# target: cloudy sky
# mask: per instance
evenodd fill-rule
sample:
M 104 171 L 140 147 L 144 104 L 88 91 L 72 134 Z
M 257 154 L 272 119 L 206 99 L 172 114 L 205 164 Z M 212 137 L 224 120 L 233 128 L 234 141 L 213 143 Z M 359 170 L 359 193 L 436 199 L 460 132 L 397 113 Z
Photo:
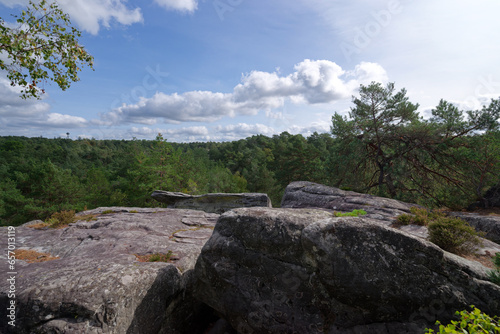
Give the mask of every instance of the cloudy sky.
M 360 84 L 395 82 L 397 89 L 406 88 L 412 102 L 420 104 L 420 112 L 425 116 L 442 98 L 458 104 L 464 109 L 479 108 L 481 103 L 500 96 L 500 21 L 497 17 L 500 10 L 500 2 L 496 0 L 271 0 L 58 0 L 59 6 L 70 15 L 72 23 L 83 32 L 80 41 L 95 58 L 95 72 L 87 69 L 80 73 L 81 80 L 63 93 L 56 85 L 46 85 L 47 92 L 42 100 L 21 100 L 17 89 L 9 85 L 4 73 L 0 73 L 0 135 L 59 137 L 108 139 L 151 139 L 161 132 L 171 142 L 236 140 L 257 134 L 272 135 L 285 131 L 309 135 L 315 132 L 328 132 L 333 112 L 346 113 Z M 0 17 L 9 23 L 11 13 L 19 13 L 28 2 L 20 0 L 0 0 Z

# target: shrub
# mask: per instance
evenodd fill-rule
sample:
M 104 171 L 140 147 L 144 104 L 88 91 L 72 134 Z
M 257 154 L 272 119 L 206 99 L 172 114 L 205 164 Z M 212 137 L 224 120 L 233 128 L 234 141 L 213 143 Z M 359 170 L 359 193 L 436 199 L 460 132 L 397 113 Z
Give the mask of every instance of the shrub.
M 53 228 L 61 228 L 66 226 L 72 223 L 76 222 L 75 211 L 73 210 L 68 210 L 70 211 L 65 211 L 57 212 L 53 213 L 51 217 L 44 222 L 50 227 Z
M 450 252 L 458 254 L 469 254 L 474 252 L 481 243 L 479 236 L 475 229 L 462 219 L 458 218 L 441 216 L 436 218 L 428 224 L 429 236 L 429 240 L 443 249 Z
M 495 316 L 493 318 L 483 313 L 478 309 L 472 305 L 471 308 L 474 309 L 470 312 L 466 311 L 456 312 L 456 315 L 461 317 L 459 321 L 453 321 L 445 327 L 438 320 L 436 323 L 439 327 L 439 334 L 447 334 L 445 333 L 458 334 L 462 333 L 471 334 L 500 334 L 500 326 L 499 317 Z M 426 334 L 431 334 L 436 332 L 431 329 L 426 329 Z
M 397 222 L 402 225 L 406 225 L 413 224 L 417 225 L 426 226 L 431 222 L 442 217 L 445 217 L 444 213 L 439 211 L 429 211 L 425 208 L 411 207 L 410 210 L 411 214 L 403 214 L 397 217 Z
M 334 213 L 336 217 L 357 217 L 361 215 L 366 215 L 367 213 L 366 211 L 362 210 L 357 210 L 357 209 L 350 212 L 343 213 L 341 212 L 336 212 Z
M 496 269 L 491 271 L 489 274 L 490 278 L 492 282 L 498 285 L 500 285 L 500 253 L 496 253 L 495 257 L 493 260 Z

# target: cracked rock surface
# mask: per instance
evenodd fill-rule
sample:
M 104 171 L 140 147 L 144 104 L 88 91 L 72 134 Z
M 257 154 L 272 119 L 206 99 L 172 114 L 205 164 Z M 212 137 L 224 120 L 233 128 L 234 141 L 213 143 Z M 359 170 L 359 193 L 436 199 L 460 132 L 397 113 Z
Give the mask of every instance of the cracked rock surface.
M 369 218 L 349 217 L 335 217 L 331 212 L 317 209 L 293 209 L 241 208 L 222 214 L 212 235 L 204 247 L 195 268 L 196 284 L 195 294 L 204 302 L 216 310 L 240 333 L 423 333 L 426 327 L 432 327 L 437 319 L 445 323 L 453 318 L 455 311 L 466 309 L 472 304 L 488 314 L 500 314 L 500 287 L 488 281 L 486 268 L 477 262 L 467 260 L 445 251 L 422 238 L 388 226 L 385 222 Z
M 15 333 L 187 333 L 197 326 L 185 322 L 197 308 L 203 308 L 186 291 L 187 279 L 204 244 L 208 239 L 219 215 L 190 210 L 123 208 L 114 207 L 97 209 L 84 212 L 79 215 L 96 215 L 88 221 L 80 220 L 62 229 L 43 228 L 37 229 L 33 228 L 34 223 L 28 223 L 16 228 L 16 248 L 34 250 L 41 253 L 47 253 L 60 259 L 38 263 L 30 263 L 17 259 L 16 264 L 16 296 L 17 308 Z M 6 271 L 2 270 L 0 282 L 0 315 L 4 320 L 8 301 Z M 136 255 L 172 253 L 171 262 L 139 262 Z M 0 249 L 7 249 L 7 228 L 1 228 Z M 13 329 L 0 321 L 0 332 L 7 333 Z M 0 261 L 6 263 L 7 254 L 1 253 Z

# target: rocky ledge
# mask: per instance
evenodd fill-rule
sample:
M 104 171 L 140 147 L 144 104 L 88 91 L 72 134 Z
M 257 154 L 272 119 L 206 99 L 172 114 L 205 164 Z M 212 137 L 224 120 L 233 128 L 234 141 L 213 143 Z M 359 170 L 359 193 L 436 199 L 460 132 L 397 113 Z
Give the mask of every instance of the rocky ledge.
M 411 207 L 418 205 L 380 197 L 348 191 L 315 183 L 302 181 L 296 181 L 287 186 L 281 204 L 281 208 L 320 208 L 332 211 L 347 212 L 357 209 L 361 209 L 367 212 L 366 218 L 371 218 L 392 223 L 396 217 L 404 213 L 409 213 Z
M 156 190 L 152 193 L 151 197 L 159 202 L 164 203 L 170 208 L 189 209 L 200 210 L 206 212 L 216 213 L 220 214 L 232 209 L 244 207 L 271 207 L 271 201 L 267 194 L 259 193 L 213 193 L 201 195 L 190 195 L 185 193 Z
M 17 251 L 23 250 L 35 252 L 34 264 L 18 259 L 16 263 L 16 298 L 17 312 L 15 333 L 196 333 L 204 324 L 202 318 L 209 313 L 190 294 L 188 277 L 204 244 L 210 236 L 219 215 L 190 210 L 123 208 L 112 207 L 86 211 L 79 216 L 86 218 L 59 230 L 40 226 L 39 222 L 31 222 L 15 229 Z M 0 283 L 0 332 L 8 333 L 14 329 L 5 322 L 6 316 L 8 283 L 3 274 Z M 146 257 L 153 254 L 162 254 L 170 258 L 169 262 L 140 262 Z M 7 249 L 6 227 L 1 229 L 0 249 Z M 6 254 L 2 254 L 2 262 L 6 263 Z M 50 261 L 38 262 L 50 256 Z M 194 316 L 199 322 L 192 322 Z

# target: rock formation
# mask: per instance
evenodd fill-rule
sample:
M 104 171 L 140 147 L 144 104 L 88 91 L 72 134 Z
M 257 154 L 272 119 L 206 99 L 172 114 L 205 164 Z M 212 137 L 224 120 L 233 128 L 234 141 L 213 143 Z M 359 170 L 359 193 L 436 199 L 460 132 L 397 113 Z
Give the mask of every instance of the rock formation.
M 17 312 L 15 333 L 152 333 L 195 333 L 203 323 L 203 314 L 209 314 L 202 305 L 191 297 L 189 276 L 202 247 L 211 234 L 219 215 L 189 210 L 124 208 L 102 208 L 81 213 L 90 221 L 81 220 L 63 229 L 42 228 L 38 230 L 33 222 L 16 228 L 16 248 L 46 253 L 59 259 L 38 263 L 28 263 L 18 258 L 16 264 L 16 298 Z M 0 332 L 7 333 L 13 329 L 6 324 L 7 282 L 3 274 L 0 281 Z M 154 253 L 171 254 L 171 263 L 157 262 L 140 262 L 137 257 Z M 7 249 L 6 228 L 1 228 L 0 249 Z M 1 261 L 6 263 L 5 253 Z
M 189 209 L 200 210 L 205 212 L 222 214 L 222 213 L 235 208 L 246 207 L 271 207 L 271 202 L 267 194 L 257 193 L 214 193 L 202 195 L 190 195 L 178 192 L 171 192 L 158 190 L 153 192 L 151 196 L 159 202 L 164 203 L 170 208 Z
M 204 302 L 216 310 L 240 333 L 422 333 L 425 328 L 433 325 L 436 320 L 446 321 L 452 318 L 455 311 L 465 309 L 472 304 L 489 314 L 500 314 L 500 287 L 487 280 L 486 268 L 476 262 L 469 261 L 444 251 L 428 241 L 390 227 L 374 219 L 353 217 L 339 218 L 324 210 L 300 209 L 245 208 L 227 212 L 220 217 L 212 236 L 204 247 L 196 265 L 195 274 L 197 278 L 196 295 Z
M 428 230 L 422 226 L 394 226 L 395 218 L 402 213 L 408 213 L 412 204 L 342 190 L 308 182 L 294 182 L 287 187 L 280 209 L 272 209 L 267 194 L 212 194 L 197 197 L 179 193 L 155 192 L 152 196 L 172 207 L 168 209 L 102 208 L 81 213 L 79 221 L 61 229 L 52 229 L 33 222 L 16 228 L 16 249 L 37 252 L 36 261 L 50 261 L 30 263 L 19 258 L 16 263 L 16 333 L 176 334 L 319 333 L 379 334 L 422 333 L 424 328 L 433 326 L 436 320 L 447 322 L 456 312 L 473 304 L 490 315 L 500 314 L 500 287 L 487 280 L 488 270 L 480 264 L 446 252 L 426 240 Z M 0 280 L 0 318 L 6 319 L 8 283 L 3 270 Z M 345 212 L 363 208 L 368 214 L 360 217 L 335 217 L 334 211 Z M 158 253 L 171 256 L 168 262 L 142 262 L 145 256 Z M 495 241 L 497 224 L 476 223 Z M 500 245 L 487 240 L 481 254 L 492 254 L 500 250 Z M 7 228 L 0 228 L 0 248 L 7 249 Z M 10 329 L 3 320 L 0 324 L 0 333 L 10 333 Z M 6 263 L 6 254 L 2 253 L 0 260 Z
M 466 221 L 478 231 L 484 232 L 484 237 L 492 241 L 500 244 L 500 216 L 496 215 L 481 215 L 477 213 L 471 213 L 453 212 L 451 215 L 458 217 Z
M 299 181 L 289 184 L 285 190 L 281 205 L 282 208 L 321 208 L 333 211 L 345 212 L 349 212 L 355 209 L 361 209 L 367 212 L 366 218 L 371 218 L 392 223 L 395 217 L 401 214 L 410 212 L 410 208 L 417 205 L 386 198 L 378 197 L 372 195 L 357 193 L 310 182 Z

